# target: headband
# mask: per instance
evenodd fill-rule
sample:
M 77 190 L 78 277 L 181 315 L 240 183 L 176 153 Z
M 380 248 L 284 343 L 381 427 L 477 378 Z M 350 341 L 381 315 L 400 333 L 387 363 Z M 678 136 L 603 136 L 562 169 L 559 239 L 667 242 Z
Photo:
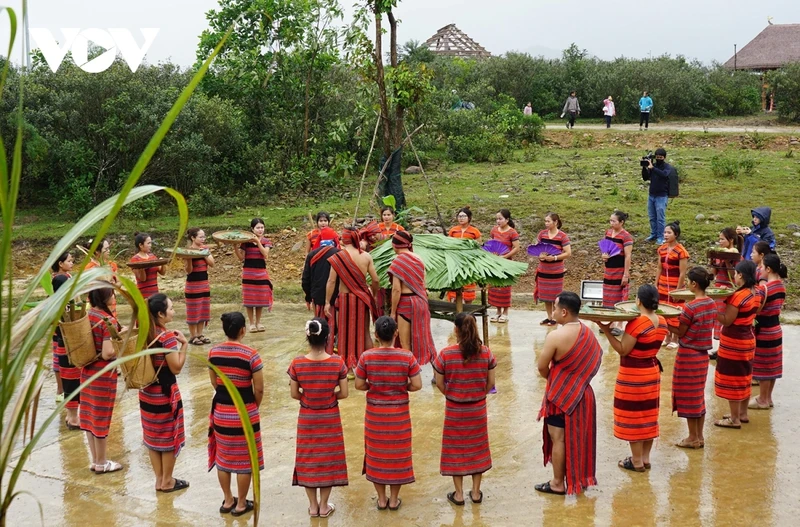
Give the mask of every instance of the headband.
M 345 229 L 342 234 L 342 240 L 345 245 L 349 244 L 357 248 L 360 254 L 362 251 L 360 244 L 360 237 L 358 231 L 354 229 Z
M 399 249 L 406 248 L 411 249 L 413 241 L 413 236 L 406 231 L 398 231 L 393 235 L 392 239 L 392 243 L 393 247 Z

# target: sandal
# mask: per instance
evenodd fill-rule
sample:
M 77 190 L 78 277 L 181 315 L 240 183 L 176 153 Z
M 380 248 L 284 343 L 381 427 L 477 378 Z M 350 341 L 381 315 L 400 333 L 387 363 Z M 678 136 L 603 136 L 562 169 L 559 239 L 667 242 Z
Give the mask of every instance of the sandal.
M 320 511 L 319 517 L 322 518 L 327 518 L 332 515 L 335 511 L 335 506 L 333 503 L 329 503 L 329 511 L 324 514 L 323 515 Z
M 550 319 L 548 325 L 549 326 L 553 327 L 558 325 L 558 322 L 556 320 L 552 319 Z
M 400 507 L 402 503 L 402 499 L 398 498 L 398 504 L 394 507 L 393 507 L 389 505 L 388 508 L 391 511 L 397 511 Z M 387 500 L 387 504 L 388 506 L 388 502 Z
M 500 323 L 504 323 L 508 322 L 508 318 L 506 315 L 502 315 L 498 317 L 497 322 Z
M 491 316 L 489 320 L 491 321 L 489 322 L 498 322 L 499 316 L 497 315 L 493 315 L 495 316 Z
M 258 329 L 256 325 L 252 324 L 251 323 L 249 330 L 251 333 L 255 333 L 258 332 Z
M 690 449 L 697 449 L 702 448 L 700 441 L 689 441 L 686 439 L 682 439 L 681 441 L 675 444 L 676 447 Z
M 740 419 L 740 423 L 743 424 L 748 424 L 750 423 L 749 418 L 745 419 Z M 728 414 L 726 414 L 722 416 L 722 419 L 730 419 L 730 415 Z
M 257 331 L 260 332 L 265 332 L 266 330 L 265 326 L 261 324 L 258 324 L 257 327 Z
M 722 419 L 717 421 L 713 424 L 718 427 L 736 429 L 741 429 L 741 424 L 735 424 L 729 416 L 726 416 Z
M 380 498 L 378 496 L 377 503 L 377 510 L 385 510 L 388 508 L 389 502 L 389 498 L 387 498 L 386 504 L 382 506 L 381 506 L 380 502 Z
M 243 510 L 233 509 L 231 510 L 230 514 L 236 517 L 241 516 L 253 510 L 254 510 L 254 502 L 250 500 L 246 500 L 245 507 Z
M 197 338 L 201 339 L 202 343 L 205 344 L 209 344 L 212 342 L 210 338 L 205 336 L 206 335 L 199 335 Z
M 566 495 L 566 491 L 556 491 L 552 489 L 549 481 L 541 484 L 537 484 L 533 487 L 536 491 L 548 494 L 561 495 Z
M 315 513 L 317 514 L 312 514 L 311 511 L 310 506 L 308 509 L 308 513 L 310 517 L 319 517 L 319 512 Z
M 634 465 L 631 457 L 624 458 L 626 459 L 618 461 L 618 467 L 622 468 L 626 470 L 638 472 L 646 472 L 646 466 L 637 467 Z
M 96 463 L 94 472 L 98 475 L 108 473 L 119 471 L 124 468 L 122 464 L 109 460 L 107 460 L 103 465 L 97 464 Z
M 482 503 L 483 495 L 482 491 L 479 491 L 479 495 L 480 497 L 476 500 L 473 496 L 471 489 L 468 494 L 470 499 L 473 503 L 478 504 Z
M 758 402 L 758 398 L 756 397 L 752 397 L 748 405 L 748 409 L 766 410 L 770 409 L 770 405 L 769 404 L 765 404 L 763 405 Z
M 175 482 L 172 488 L 166 489 L 160 489 L 160 492 L 169 493 L 185 489 L 190 486 L 188 481 L 175 478 Z
M 65 424 L 68 430 L 71 431 L 81 430 L 81 429 L 80 425 L 73 425 L 69 423 L 68 419 L 65 419 Z
M 551 320 L 547 318 L 545 319 L 543 319 L 540 323 L 541 326 L 549 326 L 551 322 Z
M 456 500 L 454 496 L 455 496 L 455 491 L 448 493 L 447 496 L 448 501 L 455 505 L 460 506 L 464 506 L 466 501 L 462 500 Z
M 203 342 L 201 337 L 197 336 L 189 340 L 189 345 L 202 346 Z
M 231 513 L 235 508 L 237 504 L 239 498 L 235 497 L 233 499 L 233 504 L 229 507 L 225 507 L 225 500 L 223 500 L 222 504 L 219 509 L 219 512 L 223 514 Z

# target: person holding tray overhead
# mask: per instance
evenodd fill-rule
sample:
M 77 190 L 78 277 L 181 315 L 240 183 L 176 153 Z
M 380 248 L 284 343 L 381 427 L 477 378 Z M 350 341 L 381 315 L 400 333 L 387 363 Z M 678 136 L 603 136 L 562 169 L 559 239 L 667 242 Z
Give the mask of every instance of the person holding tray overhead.
M 157 279 L 159 274 L 163 276 L 166 275 L 166 265 L 163 265 L 141 269 L 132 269 L 133 273 L 136 280 L 137 286 L 144 299 L 149 299 L 149 297 L 159 292 Z M 156 255 L 152 253 L 152 239 L 149 234 L 137 232 L 135 235 L 135 246 L 138 252 L 131 258 L 130 262 L 141 262 L 158 259 Z
M 205 336 L 203 332 L 210 320 L 211 305 L 208 269 L 214 265 L 214 258 L 210 253 L 206 256 L 195 258 L 185 258 L 185 270 L 187 274 L 185 288 L 186 318 L 190 333 L 189 343 L 193 345 L 211 344 L 211 339 Z M 200 251 L 208 248 L 205 244 L 206 236 L 204 231 L 196 226 L 187 230 L 187 237 L 190 242 L 188 249 Z
M 271 309 L 273 302 L 272 286 L 266 264 L 272 244 L 268 238 L 264 237 L 265 227 L 264 219 L 254 218 L 250 223 L 251 230 L 255 236 L 255 242 L 243 243 L 235 248 L 235 252 L 239 260 L 243 262 L 242 279 L 242 290 L 243 302 L 246 309 L 250 327 L 250 332 L 262 332 L 266 329 L 260 322 L 263 308 Z

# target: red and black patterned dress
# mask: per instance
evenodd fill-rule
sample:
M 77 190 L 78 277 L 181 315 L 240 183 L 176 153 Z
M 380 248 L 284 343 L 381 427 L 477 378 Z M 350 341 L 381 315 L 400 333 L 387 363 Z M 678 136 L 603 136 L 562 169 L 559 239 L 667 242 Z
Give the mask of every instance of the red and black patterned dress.
M 358 378 L 366 380 L 370 385 L 366 395 L 366 403 L 364 431 L 365 437 L 365 454 L 362 472 L 370 482 L 388 485 L 400 485 L 415 482 L 412 458 L 412 431 L 407 386 L 410 378 L 419 375 L 421 370 L 417 361 L 409 351 L 395 348 L 373 348 L 361 354 L 355 373 Z
M 446 401 L 440 463 L 440 474 L 444 476 L 463 476 L 483 473 L 492 468 L 492 462 L 489 441 L 486 402 L 486 387 L 489 371 L 497 366 L 495 357 L 486 346 L 482 346 L 480 353 L 465 363 L 458 344 L 442 349 L 433 361 L 433 369 L 444 376 Z
M 80 416 L 80 429 L 90 432 L 94 437 L 102 439 L 108 436 L 116 395 L 118 371 L 114 368 L 104 373 L 83 389 L 81 393 Z M 111 339 L 111 333 L 105 320 L 119 331 L 120 327 L 116 319 L 110 314 L 95 308 L 89 308 L 88 317 L 91 325 L 95 349 L 99 356 L 102 351 L 103 342 Z M 81 370 L 80 383 L 82 384 L 112 362 L 101 358 L 84 366 Z
M 785 286 L 781 280 L 774 280 L 765 282 L 761 287 L 766 291 L 766 301 L 760 312 L 756 317 L 757 324 L 755 328 L 756 340 L 756 347 L 753 362 L 753 380 L 775 380 L 782 377 L 782 330 L 779 318 L 785 299 Z
M 272 284 L 266 266 L 266 261 L 257 244 L 253 243 L 244 243 L 239 247 L 245 252 L 242 274 L 242 289 L 243 303 L 245 307 L 265 307 L 270 311 L 273 304 L 273 297 Z M 265 237 L 261 237 L 262 246 L 272 248 L 272 242 Z
M 161 452 L 174 452 L 176 458 L 185 443 L 184 416 L 182 400 L 176 377 L 169 368 L 165 352 L 151 355 L 155 369 L 158 373 L 158 381 L 151 385 L 139 391 L 139 400 L 140 414 L 143 432 L 143 442 L 148 449 Z M 151 347 L 168 349 L 179 349 L 180 345 L 173 332 L 157 326 L 156 331 L 160 333 L 164 332 Z
M 217 377 L 217 383 L 210 416 L 210 423 L 208 453 L 208 471 L 215 467 L 222 472 L 249 474 L 252 470 L 246 438 L 238 412 L 220 377 Z M 263 363 L 257 351 L 240 343 L 232 342 L 226 342 L 210 348 L 208 360 L 230 379 L 237 389 L 245 404 L 254 433 L 258 452 L 259 471 L 264 469 L 263 453 L 260 429 L 260 418 L 252 383 L 253 374 L 263 368 Z
M 76 391 L 80 385 L 81 368 L 77 368 L 70 363 L 60 329 L 57 325 L 52 339 L 53 359 L 53 371 L 60 373 L 62 384 L 64 397 L 68 398 L 72 393 L 76 393 L 75 397 L 66 403 L 66 408 L 73 409 L 78 409 L 80 401 L 80 393 Z M 68 273 L 56 273 L 52 278 L 53 291 L 55 292 L 72 276 Z
M 613 242 L 620 248 L 620 253 L 608 259 L 605 263 L 603 279 L 603 307 L 613 307 L 617 303 L 627 300 L 629 292 L 629 282 L 624 284 L 622 282 L 625 270 L 625 247 L 633 245 L 634 239 L 627 231 L 623 229 L 615 235 L 612 228 L 605 232 L 605 239 Z
M 534 299 L 537 301 L 554 302 L 558 294 L 562 292 L 563 288 L 565 272 L 565 265 L 564 260 L 552 261 L 540 261 L 539 259 L 535 277 L 535 282 Z M 549 230 L 545 229 L 538 233 L 537 240 L 540 243 L 544 242 L 552 245 L 557 248 L 562 252 L 566 246 L 570 245 L 569 237 L 563 231 L 559 230 L 554 238 L 549 238 Z
M 149 299 L 153 295 L 159 292 L 158 283 L 158 274 L 160 267 L 150 267 L 145 269 L 146 279 L 140 283 L 137 279 L 137 287 L 144 298 L 145 299 Z M 151 253 L 144 257 L 143 257 L 138 253 L 131 258 L 131 262 L 154 260 L 158 259 L 155 254 Z
M 511 297 L 512 289 L 510 285 L 505 287 L 490 287 L 488 293 L 488 303 L 497 308 L 504 308 L 511 307 Z M 496 225 L 491 231 L 491 238 L 500 241 L 511 250 L 514 242 L 519 240 L 519 234 L 514 228 L 510 228 L 503 233 Z
M 704 395 L 708 372 L 709 362 L 708 350 L 712 349 L 712 335 L 717 316 L 716 300 L 708 298 L 692 300 L 684 304 L 678 322 L 688 327 L 686 334 L 680 338 L 673 371 L 672 388 L 672 411 L 678 411 L 678 417 L 698 419 L 706 414 L 705 400 Z
M 288 374 L 292 380 L 298 383 L 302 391 L 297 426 L 295 467 L 293 475 L 292 485 L 310 488 L 320 488 L 349 485 L 344 441 L 340 413 L 335 390 L 340 381 L 347 378 L 347 368 L 340 356 L 332 356 L 323 361 L 316 361 L 300 356 L 293 360 L 288 370 Z
M 667 243 L 663 243 L 657 250 L 661 266 L 661 271 L 657 281 L 657 286 L 659 297 L 659 304 L 665 304 L 677 307 L 685 301 L 679 300 L 673 300 L 668 293 L 677 289 L 680 276 L 680 260 L 688 260 L 689 256 L 688 251 L 680 244 L 670 248 Z M 678 318 L 667 319 L 668 325 L 677 327 L 678 323 Z
M 756 342 L 753 327 L 753 321 L 760 306 L 761 297 L 750 289 L 742 288 L 726 299 L 726 304 L 735 306 L 739 309 L 736 318 L 731 325 L 722 328 L 716 369 L 714 379 L 715 393 L 718 397 L 731 401 L 740 401 L 748 399 L 751 394 L 752 366 L 751 362 L 755 353 Z
M 191 260 L 192 264 L 192 271 L 187 275 L 185 287 L 186 315 L 187 324 L 207 324 L 210 320 L 210 310 L 211 306 L 210 297 L 210 288 L 208 274 L 208 262 L 203 258 L 195 258 Z

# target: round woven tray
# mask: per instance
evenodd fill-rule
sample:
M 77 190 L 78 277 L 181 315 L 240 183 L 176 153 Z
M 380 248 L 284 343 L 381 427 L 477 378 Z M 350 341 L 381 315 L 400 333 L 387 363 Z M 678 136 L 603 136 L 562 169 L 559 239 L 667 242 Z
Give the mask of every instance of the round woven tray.
M 144 269 L 154 267 L 158 267 L 169 264 L 171 260 L 169 259 L 162 258 L 153 260 L 139 261 L 127 262 L 126 264 L 129 268 L 134 269 Z
M 636 319 L 639 315 L 638 314 L 624 311 L 614 308 L 582 306 L 578 315 L 580 319 L 596 322 L 607 322 L 628 321 Z
M 708 287 L 706 291 L 707 296 L 713 299 L 721 299 L 726 298 L 734 293 L 734 289 L 724 288 L 720 288 Z M 670 292 L 669 295 L 672 299 L 688 301 L 694 299 L 695 295 L 688 289 L 679 289 Z
M 179 247 L 173 252 L 171 248 L 164 251 L 173 253 L 174 256 L 181 258 L 187 259 L 202 258 L 210 255 L 211 253 L 209 249 L 195 249 L 189 248 Z
M 219 231 L 212 234 L 212 238 L 219 243 L 238 244 L 256 241 L 256 235 L 249 231 L 231 230 L 226 231 Z
M 707 257 L 710 259 L 722 260 L 734 262 L 738 263 L 741 259 L 741 255 L 738 251 L 736 252 L 731 252 L 722 250 L 714 249 L 709 249 L 707 252 Z
M 656 314 L 666 318 L 674 318 L 680 316 L 682 309 L 662 303 L 660 302 L 659 307 L 656 311 Z M 635 301 L 626 301 L 615 304 L 615 307 L 621 310 L 634 314 L 638 316 L 640 313 Z

